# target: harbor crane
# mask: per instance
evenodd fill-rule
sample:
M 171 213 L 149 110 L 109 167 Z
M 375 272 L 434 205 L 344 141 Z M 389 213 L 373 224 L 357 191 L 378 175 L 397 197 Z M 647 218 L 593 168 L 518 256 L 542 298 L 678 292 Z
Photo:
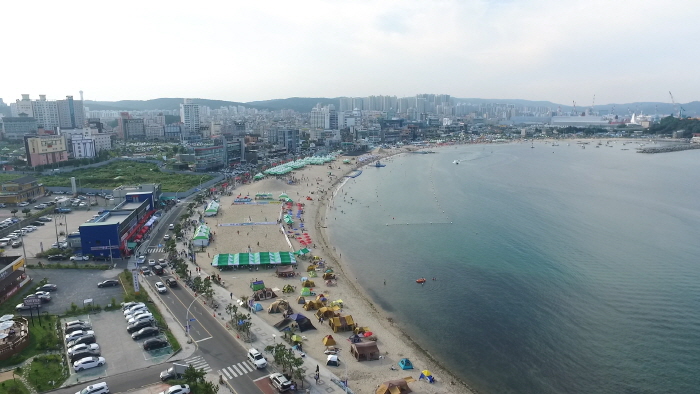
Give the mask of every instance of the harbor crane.
M 677 111 L 678 105 L 676 102 L 670 90 L 669 93 L 673 106 L 673 113 L 674 115 Z M 678 112 L 678 117 L 681 118 L 682 118 L 682 110 L 683 112 L 682 106 L 681 108 Z

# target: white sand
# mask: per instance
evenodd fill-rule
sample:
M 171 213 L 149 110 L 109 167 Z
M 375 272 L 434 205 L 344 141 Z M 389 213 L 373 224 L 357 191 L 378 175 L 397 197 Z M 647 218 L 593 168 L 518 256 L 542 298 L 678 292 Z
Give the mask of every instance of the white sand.
M 419 381 L 408 384 L 415 393 L 467 393 L 471 392 L 465 385 L 442 368 L 404 334 L 398 326 L 387 320 L 385 312 L 370 303 L 367 294 L 346 277 L 351 277 L 326 241 L 323 229 L 327 197 L 332 195 L 332 188 L 342 181 L 342 175 L 351 171 L 355 166 L 341 163 L 346 157 L 342 157 L 331 164 L 334 169 L 329 169 L 328 165 L 308 166 L 291 174 L 296 178 L 305 178 L 296 184 L 290 185 L 283 181 L 269 178 L 234 189 L 233 196 L 222 197 L 219 216 L 205 219 L 215 232 L 215 239 L 205 253 L 198 253 L 198 262 L 211 274 L 219 271 L 207 265 L 215 254 L 247 252 L 249 247 L 253 252 L 272 252 L 297 250 L 301 248 L 300 244 L 293 240 L 291 249 L 279 225 L 221 226 L 216 224 L 251 222 L 275 222 L 280 216 L 281 204 L 255 205 L 232 205 L 233 199 L 239 194 L 253 196 L 257 193 L 270 192 L 276 197 L 284 191 L 295 201 L 294 214 L 297 202 L 305 202 L 304 222 L 313 242 L 312 255 L 321 256 L 338 276 L 337 286 L 326 286 L 320 278 L 315 278 L 316 292 L 326 294 L 330 300 L 342 299 L 344 303 L 343 315 L 351 315 L 359 325 L 369 327 L 378 339 L 377 344 L 384 357 L 380 360 L 356 362 L 349 352 L 350 344 L 346 339 L 352 332 L 333 333 L 326 321 L 322 326 L 313 316 L 314 311 L 305 311 L 296 301 L 299 293 L 285 294 L 277 292 L 278 298 L 261 302 L 265 308 L 277 299 L 288 299 L 295 312 L 302 313 L 311 319 L 317 329 L 305 331 L 304 351 L 316 360 L 324 360 L 322 337 L 332 334 L 341 349 L 340 356 L 346 363 L 351 387 L 355 393 L 374 393 L 376 387 L 384 381 L 411 376 L 417 379 L 422 369 L 429 369 L 438 380 L 435 384 Z M 256 278 L 264 280 L 267 287 L 282 289 L 286 283 L 301 289 L 299 277 L 291 278 L 277 278 L 273 269 L 250 272 L 246 270 L 220 272 L 226 288 L 238 296 L 251 296 L 249 282 Z M 268 314 L 266 310 L 257 314 L 271 325 L 282 319 L 281 314 Z M 405 371 L 398 369 L 397 363 L 404 356 L 413 362 L 415 369 Z M 303 277 L 309 264 L 307 260 L 298 260 L 298 271 Z M 374 151 L 383 157 L 407 151 L 403 150 Z M 338 368 L 335 375 L 344 376 L 344 368 Z M 328 171 L 340 177 L 328 177 Z M 306 196 L 312 197 L 313 201 L 306 200 Z M 398 370 L 391 370 L 392 364 Z

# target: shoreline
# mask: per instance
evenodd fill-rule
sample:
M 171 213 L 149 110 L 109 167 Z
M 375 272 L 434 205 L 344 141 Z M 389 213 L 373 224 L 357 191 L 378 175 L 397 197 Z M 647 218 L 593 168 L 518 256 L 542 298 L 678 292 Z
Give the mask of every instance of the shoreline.
M 381 319 L 380 315 L 388 315 L 388 313 L 379 306 L 377 306 L 365 289 L 351 281 L 348 283 L 358 295 L 372 310 L 376 314 L 380 325 L 389 331 L 393 331 L 393 334 L 397 337 L 406 339 L 413 349 L 434 364 L 430 371 L 437 376 L 443 374 L 450 377 L 450 383 L 448 387 L 456 388 L 460 386 L 467 391 L 458 391 L 462 393 L 480 394 L 478 391 L 456 376 L 427 350 L 417 343 L 413 338 L 397 325 L 391 317 Z M 319 232 L 320 244 L 321 248 L 339 267 L 344 277 L 349 277 L 353 272 L 349 264 L 336 254 L 336 252 L 330 248 L 331 240 L 326 230 L 328 227 L 326 222 L 327 218 L 328 208 L 336 192 L 341 190 L 349 178 L 345 178 L 341 183 L 340 178 L 336 182 L 332 184 L 331 198 L 323 200 L 323 203 L 316 208 L 316 216 L 319 220 L 316 225 L 316 228 Z M 383 156 L 379 157 L 378 160 L 410 153 L 417 150 L 404 150 Z M 345 173 L 348 174 L 357 169 L 362 169 L 372 165 L 368 162 L 367 164 L 351 168 Z M 425 147 L 435 149 L 442 147 L 438 146 Z M 444 382 L 448 379 L 442 378 L 441 381 Z

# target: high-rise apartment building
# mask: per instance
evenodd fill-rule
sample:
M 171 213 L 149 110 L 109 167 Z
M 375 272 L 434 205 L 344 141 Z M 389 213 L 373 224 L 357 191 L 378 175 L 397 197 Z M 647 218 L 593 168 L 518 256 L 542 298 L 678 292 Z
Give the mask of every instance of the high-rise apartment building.
M 56 101 L 58 109 L 59 123 L 59 127 L 67 129 L 72 128 L 72 129 L 85 127 L 85 119 L 83 102 L 79 100 L 74 100 L 72 96 L 66 96 L 66 100 L 58 100 Z
M 11 113 L 12 117 L 20 117 L 21 113 L 29 117 L 33 117 L 33 110 L 32 105 L 29 94 L 22 94 L 22 100 L 17 99 L 15 103 L 11 103 L 10 108 L 11 106 Z
M 5 117 L 1 119 L 2 123 L 3 139 L 12 140 L 22 140 L 26 134 L 35 135 L 37 132 L 37 122 L 33 117 L 25 116 L 20 116 L 18 117 Z
M 190 134 L 198 133 L 200 128 L 200 106 L 197 104 L 193 104 L 191 99 L 184 99 L 184 103 L 180 104 L 180 112 L 181 122 L 183 123 L 184 131 Z
M 144 119 L 140 118 L 133 118 L 131 119 L 123 119 L 122 122 L 123 127 L 124 139 L 128 141 L 138 140 L 141 141 L 146 139 L 146 131 L 144 121 Z
M 46 95 L 39 95 L 40 99 L 32 102 L 33 113 L 39 127 L 44 129 L 53 131 L 57 130 L 60 126 L 58 106 L 56 101 L 50 101 L 46 100 Z

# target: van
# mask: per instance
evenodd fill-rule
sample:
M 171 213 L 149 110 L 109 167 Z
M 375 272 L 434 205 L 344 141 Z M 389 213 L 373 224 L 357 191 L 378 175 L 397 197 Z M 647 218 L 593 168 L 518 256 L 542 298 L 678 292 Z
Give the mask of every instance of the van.
M 0 240 L 0 247 L 4 247 L 11 244 L 12 240 L 8 238 L 3 238 L 1 239 Z
M 88 386 L 82 390 L 76 393 L 77 394 L 108 394 L 109 390 L 108 386 L 106 382 L 99 382 L 101 383 L 96 383 Z

